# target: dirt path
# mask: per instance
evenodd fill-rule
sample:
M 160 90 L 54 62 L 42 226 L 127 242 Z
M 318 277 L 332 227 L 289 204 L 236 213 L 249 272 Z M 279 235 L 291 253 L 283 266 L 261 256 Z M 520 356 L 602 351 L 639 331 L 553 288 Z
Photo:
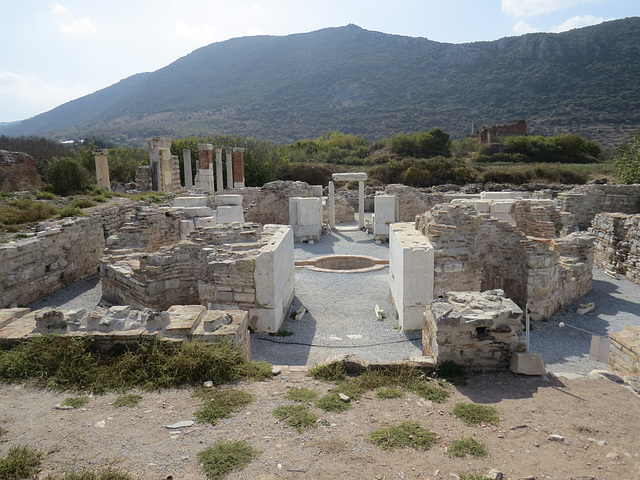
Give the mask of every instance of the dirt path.
M 509 479 L 580 479 L 615 480 L 640 478 L 640 397 L 628 389 L 607 379 L 520 378 L 507 372 L 471 376 L 465 385 L 452 386 L 450 399 L 444 404 L 433 404 L 411 393 L 400 399 L 378 400 L 373 392 L 366 393 L 348 412 L 326 413 L 312 406 L 322 423 L 301 433 L 276 420 L 271 413 L 277 406 L 289 403 L 284 397 L 289 389 L 304 386 L 325 394 L 332 385 L 310 379 L 303 372 L 286 370 L 269 382 L 251 383 L 245 382 L 232 386 L 252 393 L 257 400 L 240 412 L 214 426 L 203 424 L 171 431 L 164 426 L 183 420 L 191 420 L 200 403 L 188 390 L 175 390 L 158 393 L 143 392 L 139 406 L 118 408 L 111 405 L 118 395 L 94 396 L 84 408 L 76 410 L 55 410 L 55 406 L 70 396 L 21 386 L 0 384 L 0 426 L 7 431 L 0 444 L 0 455 L 5 455 L 11 445 L 27 444 L 45 452 L 42 475 L 67 469 L 116 465 L 140 479 L 204 479 L 196 454 L 219 439 L 244 440 L 262 452 L 250 466 L 227 476 L 232 479 L 410 479 L 453 480 L 453 474 L 499 470 Z M 438 442 L 430 451 L 420 452 L 407 448 L 386 452 L 365 440 L 373 429 L 395 425 L 404 421 L 415 421 L 437 433 Z M 457 403 L 465 401 L 496 406 L 501 420 L 498 426 L 468 427 L 449 413 Z M 445 452 L 450 442 L 468 435 L 486 444 L 490 456 L 484 459 L 454 458 Z M 553 434 L 565 437 L 565 443 L 547 440 Z

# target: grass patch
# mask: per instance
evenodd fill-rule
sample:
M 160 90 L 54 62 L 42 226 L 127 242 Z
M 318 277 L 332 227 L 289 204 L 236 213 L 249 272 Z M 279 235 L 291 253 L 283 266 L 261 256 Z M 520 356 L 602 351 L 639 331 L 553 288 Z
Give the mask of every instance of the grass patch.
M 463 473 L 459 475 L 460 479 L 461 480 L 491 480 L 490 478 L 478 473 L 471 473 L 465 474 Z
M 451 413 L 461 419 L 467 426 L 476 426 L 482 424 L 488 424 L 497 425 L 499 418 L 498 412 L 495 407 L 479 405 L 471 403 L 459 403 L 454 408 Z
M 86 216 L 82 209 L 76 206 L 68 205 L 59 210 L 58 214 L 58 218 L 79 217 Z
M 48 475 L 44 480 L 136 480 L 131 475 L 121 470 L 112 468 L 106 468 L 98 471 L 90 470 L 71 471 L 66 473 L 61 476 Z
M 237 390 L 220 390 L 206 389 L 211 391 L 207 396 L 205 403 L 194 414 L 195 418 L 200 422 L 216 425 L 218 420 L 222 418 L 229 418 L 234 413 L 255 400 L 255 397 L 249 393 Z
M 57 196 L 57 195 L 52 192 L 44 190 L 41 190 L 36 193 L 36 199 L 39 200 L 54 200 L 60 197 Z
M 305 388 L 296 388 L 289 391 L 285 397 L 286 399 L 297 402 L 312 402 L 317 400 L 318 396 L 317 392 L 313 390 Z
M 46 203 L 34 201 L 28 198 L 17 198 L 9 201 L 0 205 L 0 225 L 20 225 L 33 223 L 48 219 L 56 215 L 57 211 L 56 207 Z
M 317 407 L 327 412 L 341 413 L 352 408 L 351 402 L 345 402 L 341 400 L 338 393 L 331 393 L 324 396 L 317 400 L 315 403 Z
M 124 391 L 140 388 L 144 390 L 158 390 L 199 385 L 206 381 L 212 381 L 215 386 L 244 378 L 255 379 L 272 378 L 271 367 L 265 362 L 247 362 L 230 342 L 209 343 L 194 341 L 176 343 L 153 339 L 128 347 L 121 347 L 119 351 L 108 354 L 98 352 L 91 338 L 81 337 L 72 338 L 48 335 L 29 339 L 8 350 L 0 351 L 0 380 L 9 383 L 31 381 L 37 386 L 63 391 L 90 392 L 100 394 L 111 391 Z
M 273 415 L 280 420 L 287 420 L 287 425 L 294 428 L 300 432 L 305 428 L 315 426 L 316 422 L 318 418 L 316 414 L 311 413 L 307 405 L 283 405 L 274 410 Z
M 81 209 L 88 208 L 96 206 L 96 204 L 91 198 L 85 197 L 80 197 L 73 199 L 70 204 L 70 206 L 79 208 Z
M 118 408 L 123 407 L 132 407 L 137 405 L 142 399 L 142 395 L 132 394 L 127 394 L 119 397 L 114 401 L 113 405 Z
M 344 366 L 340 363 L 331 363 L 329 364 L 317 364 L 309 370 L 309 375 L 315 379 L 330 382 L 338 382 L 346 379 L 346 371 Z
M 435 443 L 437 438 L 435 434 L 428 429 L 422 427 L 416 422 L 403 422 L 402 424 L 393 427 L 378 429 L 370 433 L 367 441 L 375 444 L 384 450 L 393 450 L 397 447 L 409 446 L 417 450 L 429 450 Z
M 219 479 L 223 477 L 232 470 L 241 468 L 251 463 L 260 452 L 252 447 L 244 441 L 240 441 L 236 442 L 223 440 L 217 440 L 214 445 L 198 453 L 198 457 L 202 465 L 202 469 L 209 479 Z
M 475 458 L 483 458 L 487 457 L 488 453 L 485 445 L 477 441 L 470 437 L 465 437 L 460 440 L 454 441 L 448 449 L 449 454 L 455 457 L 464 457 L 469 455 Z
M 409 389 L 420 396 L 435 403 L 444 403 L 449 397 L 450 393 L 446 389 L 432 385 L 429 381 L 422 379 L 417 379 L 408 385 Z
M 79 397 L 70 397 L 65 399 L 60 405 L 74 408 L 74 409 L 83 407 L 84 406 L 89 402 L 89 398 L 85 396 L 81 396 Z
M 386 399 L 401 398 L 406 394 L 401 390 L 396 388 L 390 387 L 384 387 L 379 389 L 376 393 L 376 397 L 379 399 Z
M 12 447 L 4 458 L 0 459 L 0 478 L 4 480 L 17 480 L 34 477 L 37 474 L 41 458 L 41 453 L 26 446 L 17 445 Z

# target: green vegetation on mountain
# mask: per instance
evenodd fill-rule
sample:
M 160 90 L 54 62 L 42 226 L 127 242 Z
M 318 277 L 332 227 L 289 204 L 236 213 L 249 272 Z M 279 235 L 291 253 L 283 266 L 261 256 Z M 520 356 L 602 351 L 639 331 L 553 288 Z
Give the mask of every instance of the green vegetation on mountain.
M 636 85 L 640 74 L 640 18 L 633 17 L 557 34 L 537 33 L 486 42 L 452 44 L 369 31 L 353 25 L 282 37 L 262 36 L 238 38 L 205 46 L 157 71 L 135 75 L 116 84 L 4 129 L 7 135 L 37 134 L 65 138 L 100 134 L 120 144 L 143 145 L 146 138 L 159 135 L 175 138 L 194 136 L 203 137 L 222 133 L 252 137 L 279 143 L 291 143 L 337 130 L 371 141 L 403 133 L 425 132 L 438 126 L 455 138 L 462 138 L 473 125 L 508 123 L 516 118 L 526 119 L 531 134 L 551 135 L 566 132 L 577 133 L 603 144 L 616 145 L 640 127 L 640 91 Z

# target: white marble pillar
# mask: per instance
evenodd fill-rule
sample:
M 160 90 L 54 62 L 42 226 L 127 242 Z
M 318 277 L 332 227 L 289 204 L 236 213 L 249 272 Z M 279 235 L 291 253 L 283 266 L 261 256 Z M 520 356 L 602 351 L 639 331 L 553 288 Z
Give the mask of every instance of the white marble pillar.
M 215 149 L 216 177 L 216 191 L 220 193 L 223 189 L 223 179 L 222 156 L 222 147 L 216 145 Z
M 185 184 L 185 189 L 189 190 L 193 189 L 193 179 L 191 157 L 191 149 L 183 149 L 183 161 Z

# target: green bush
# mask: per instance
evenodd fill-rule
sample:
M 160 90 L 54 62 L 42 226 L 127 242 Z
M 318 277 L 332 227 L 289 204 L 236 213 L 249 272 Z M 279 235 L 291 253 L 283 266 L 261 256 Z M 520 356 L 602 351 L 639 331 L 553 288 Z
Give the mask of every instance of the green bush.
M 291 400 L 297 402 L 311 402 L 315 401 L 318 397 L 318 393 L 313 390 L 305 388 L 294 388 L 289 391 L 285 397 L 286 399 Z
M 315 405 L 319 408 L 327 412 L 341 413 L 352 408 L 351 402 L 341 400 L 338 393 L 331 393 L 322 397 L 315 402 Z
M 60 219 L 70 217 L 81 217 L 86 215 L 81 208 L 76 206 L 68 205 L 58 210 L 58 216 Z
M 114 401 L 113 405 L 118 408 L 123 407 L 132 407 L 137 405 L 142 399 L 142 395 L 132 394 L 126 394 L 119 397 Z
M 409 446 L 417 450 L 429 450 L 436 442 L 437 437 L 433 432 L 426 428 L 421 427 L 417 422 L 403 422 L 402 424 L 392 427 L 379 429 L 371 432 L 367 440 L 368 441 L 375 444 L 384 450 L 393 450 L 397 447 Z
M 80 208 L 81 209 L 88 208 L 96 206 L 96 204 L 91 198 L 85 197 L 80 197 L 72 200 L 72 201 L 69 206 Z
M 455 457 L 464 457 L 469 455 L 475 458 L 482 458 L 487 457 L 488 453 L 485 445 L 477 441 L 470 437 L 465 437 L 460 440 L 454 441 L 448 448 L 448 453 Z
M 280 420 L 287 420 L 287 425 L 293 427 L 300 432 L 305 428 L 315 426 L 318 418 L 316 414 L 310 413 L 308 405 L 285 405 L 277 407 L 275 411 L 274 409 L 273 415 Z
M 232 413 L 236 412 L 242 408 L 255 400 L 255 397 L 249 393 L 237 390 L 217 390 L 207 389 L 211 390 L 203 406 L 194 413 L 195 418 L 200 422 L 205 422 L 215 426 L 220 418 L 229 418 Z
M 499 417 L 498 412 L 494 406 L 487 406 L 470 403 L 458 403 L 454 408 L 451 413 L 461 419 L 467 426 L 476 426 L 482 423 L 496 425 L 499 421 Z
M 613 161 L 614 165 L 619 169 L 619 177 L 622 182 L 629 184 L 636 183 L 640 183 L 640 130 L 627 143 L 618 150 L 614 156 Z
M 0 204 L 0 225 L 18 225 L 37 222 L 48 219 L 56 214 L 57 210 L 55 206 L 46 203 L 34 201 L 28 198 L 19 198 L 10 201 L 5 204 Z
M 217 440 L 214 445 L 198 453 L 198 458 L 202 464 L 202 469 L 209 479 L 221 479 L 234 469 L 241 468 L 251 463 L 260 452 L 252 447 L 244 441 L 240 441 L 236 442 L 224 440 Z
M 56 158 L 48 164 L 47 175 L 47 180 L 51 185 L 54 193 L 65 196 L 75 192 L 82 192 L 88 189 L 94 182 L 92 175 L 79 161 L 68 157 Z
M 11 446 L 6 456 L 0 459 L 0 479 L 5 480 L 19 480 L 28 478 L 32 478 L 37 474 L 42 454 L 28 447 L 21 445 Z

